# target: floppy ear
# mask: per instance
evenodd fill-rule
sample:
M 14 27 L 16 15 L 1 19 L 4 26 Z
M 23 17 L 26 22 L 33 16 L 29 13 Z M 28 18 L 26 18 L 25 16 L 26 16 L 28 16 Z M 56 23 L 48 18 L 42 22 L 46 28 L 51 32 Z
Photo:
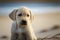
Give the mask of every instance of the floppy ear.
M 16 19 L 16 15 L 17 9 L 14 9 L 9 15 L 9 16 L 14 22 Z
M 31 10 L 30 11 L 30 19 L 31 21 L 35 18 L 34 17 Z

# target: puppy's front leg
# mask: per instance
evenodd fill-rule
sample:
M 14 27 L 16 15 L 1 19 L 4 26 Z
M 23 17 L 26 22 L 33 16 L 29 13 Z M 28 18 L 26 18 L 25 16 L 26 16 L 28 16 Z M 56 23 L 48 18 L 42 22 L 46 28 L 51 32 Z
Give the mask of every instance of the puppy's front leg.
M 31 29 L 33 28 L 29 28 L 28 31 L 29 32 L 26 32 L 27 37 L 26 35 L 27 40 L 37 40 L 37 37 L 35 35 L 33 30 Z
M 12 35 L 11 33 L 11 40 L 18 40 L 19 35 L 17 33 L 13 33 Z
M 26 40 L 37 40 L 36 36 L 33 34 L 29 34 L 31 33 L 27 34 L 26 38 L 28 39 Z

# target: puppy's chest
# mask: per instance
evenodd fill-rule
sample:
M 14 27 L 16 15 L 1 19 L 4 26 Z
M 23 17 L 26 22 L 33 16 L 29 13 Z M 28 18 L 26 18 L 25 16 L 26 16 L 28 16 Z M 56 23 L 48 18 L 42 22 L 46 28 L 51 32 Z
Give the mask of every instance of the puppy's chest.
M 18 35 L 17 34 L 17 39 L 23 40 L 27 40 L 26 37 L 27 36 L 26 33 L 25 29 L 18 28 L 16 31 Z
M 27 31 L 25 29 L 19 28 L 16 30 L 18 33 L 25 33 Z

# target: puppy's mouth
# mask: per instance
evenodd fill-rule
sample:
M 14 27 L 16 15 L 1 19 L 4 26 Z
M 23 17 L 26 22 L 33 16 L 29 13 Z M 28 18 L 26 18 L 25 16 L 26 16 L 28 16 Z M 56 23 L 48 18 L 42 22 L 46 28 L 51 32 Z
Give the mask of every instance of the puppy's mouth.
M 22 25 L 27 25 L 27 23 L 19 23 Z

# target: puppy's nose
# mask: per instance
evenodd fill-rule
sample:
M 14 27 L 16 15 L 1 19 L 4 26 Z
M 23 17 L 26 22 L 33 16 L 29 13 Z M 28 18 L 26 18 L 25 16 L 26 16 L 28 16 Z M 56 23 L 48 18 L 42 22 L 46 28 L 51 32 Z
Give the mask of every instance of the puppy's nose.
M 27 21 L 26 20 L 22 20 L 21 23 L 23 25 L 27 25 Z
M 26 23 L 26 21 L 24 20 L 21 21 L 24 23 Z

